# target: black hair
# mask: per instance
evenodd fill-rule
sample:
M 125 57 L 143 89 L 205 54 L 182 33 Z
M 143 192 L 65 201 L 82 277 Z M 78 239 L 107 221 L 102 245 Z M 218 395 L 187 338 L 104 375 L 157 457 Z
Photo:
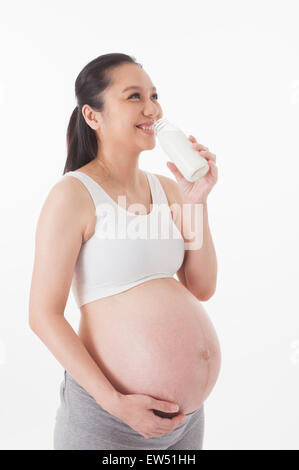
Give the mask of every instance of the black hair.
M 98 151 L 98 141 L 96 133 L 86 122 L 82 113 L 82 107 L 86 104 L 96 111 L 101 112 L 104 107 L 104 101 L 102 95 L 103 91 L 112 83 L 108 71 L 124 63 L 129 63 L 137 65 L 141 68 L 143 68 L 141 64 L 136 61 L 135 57 L 120 53 L 109 53 L 100 56 L 88 63 L 81 71 L 77 77 L 75 83 L 75 95 L 78 104 L 71 115 L 67 130 L 67 157 L 63 173 L 76 170 L 96 158 Z

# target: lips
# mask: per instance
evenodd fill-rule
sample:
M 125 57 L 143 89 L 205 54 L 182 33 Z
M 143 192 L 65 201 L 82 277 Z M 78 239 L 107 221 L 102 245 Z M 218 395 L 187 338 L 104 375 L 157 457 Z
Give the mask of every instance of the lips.
M 135 127 L 145 126 L 148 127 L 151 127 L 154 123 L 152 120 L 151 122 L 147 122 L 141 123 Z
M 154 130 L 150 129 L 145 129 L 139 126 L 135 126 L 142 131 L 144 133 L 148 135 L 154 135 Z

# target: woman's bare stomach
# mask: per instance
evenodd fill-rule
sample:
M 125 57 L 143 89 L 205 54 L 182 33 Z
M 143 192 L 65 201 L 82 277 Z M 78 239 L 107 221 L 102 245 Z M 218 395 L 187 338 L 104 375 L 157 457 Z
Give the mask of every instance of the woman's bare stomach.
M 205 310 L 198 299 L 175 278 L 161 278 L 148 281 L 118 294 L 89 303 L 81 308 L 82 313 L 78 334 L 89 352 L 107 378 L 120 393 L 126 394 L 139 393 L 149 395 L 157 399 L 170 401 L 179 404 L 181 412 L 188 414 L 200 408 L 214 386 L 219 375 L 221 360 L 220 345 L 214 328 Z

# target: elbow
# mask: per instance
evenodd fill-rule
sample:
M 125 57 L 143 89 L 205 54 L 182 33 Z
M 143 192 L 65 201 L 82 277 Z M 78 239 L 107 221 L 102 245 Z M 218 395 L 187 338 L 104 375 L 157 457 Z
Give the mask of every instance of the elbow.
M 37 334 L 37 332 L 39 328 L 41 323 L 41 319 L 39 314 L 36 312 L 30 311 L 29 314 L 28 321 L 28 325 L 31 330 L 35 333 Z M 45 317 L 44 315 L 43 321 L 45 321 Z
M 200 293 L 199 298 L 200 296 L 199 300 L 203 301 L 207 301 L 208 300 L 215 294 L 216 290 L 217 279 L 214 279 L 212 283 L 211 281 L 210 284 Z
M 28 320 L 27 318 L 29 328 L 33 331 L 35 332 L 36 330 L 36 326 L 37 320 L 39 316 L 38 314 L 39 306 L 38 307 L 36 303 L 35 305 L 31 296 L 30 298 L 28 308 Z
M 28 323 L 30 329 L 34 332 L 36 332 L 37 327 L 36 322 L 36 320 L 32 314 L 29 314 Z
M 201 291 L 197 291 L 196 296 L 198 300 L 202 301 L 206 301 L 210 299 L 215 293 L 216 289 L 216 285 L 215 284 L 212 288 L 203 290 Z
M 63 314 L 51 311 L 46 311 L 46 309 L 42 308 L 43 313 L 41 316 L 40 312 L 34 311 L 29 312 L 28 323 L 29 327 L 33 332 L 39 336 L 40 332 L 45 331 L 55 322 L 56 325 L 57 320 L 63 319 L 64 320 L 65 319 Z
M 215 291 L 216 290 L 208 291 L 200 291 L 189 288 L 187 289 L 200 301 L 206 301 L 208 300 L 214 295 Z
M 211 281 L 206 283 L 206 285 L 198 281 L 195 286 L 195 282 L 193 284 L 188 280 L 186 284 L 187 289 L 200 301 L 206 301 L 210 299 L 215 293 L 216 289 L 216 280 Z
M 198 300 L 202 301 L 206 301 L 208 300 L 214 295 L 215 291 L 214 289 L 213 291 L 209 292 L 202 293 L 196 296 L 198 299 Z

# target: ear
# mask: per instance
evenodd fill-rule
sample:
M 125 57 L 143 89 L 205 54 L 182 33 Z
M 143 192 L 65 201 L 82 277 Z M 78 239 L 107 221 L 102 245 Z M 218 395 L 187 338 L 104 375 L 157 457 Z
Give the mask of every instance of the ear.
M 101 117 L 100 113 L 95 111 L 88 105 L 84 105 L 82 108 L 82 114 L 86 122 L 92 129 L 96 130 L 100 127 L 101 123 Z

